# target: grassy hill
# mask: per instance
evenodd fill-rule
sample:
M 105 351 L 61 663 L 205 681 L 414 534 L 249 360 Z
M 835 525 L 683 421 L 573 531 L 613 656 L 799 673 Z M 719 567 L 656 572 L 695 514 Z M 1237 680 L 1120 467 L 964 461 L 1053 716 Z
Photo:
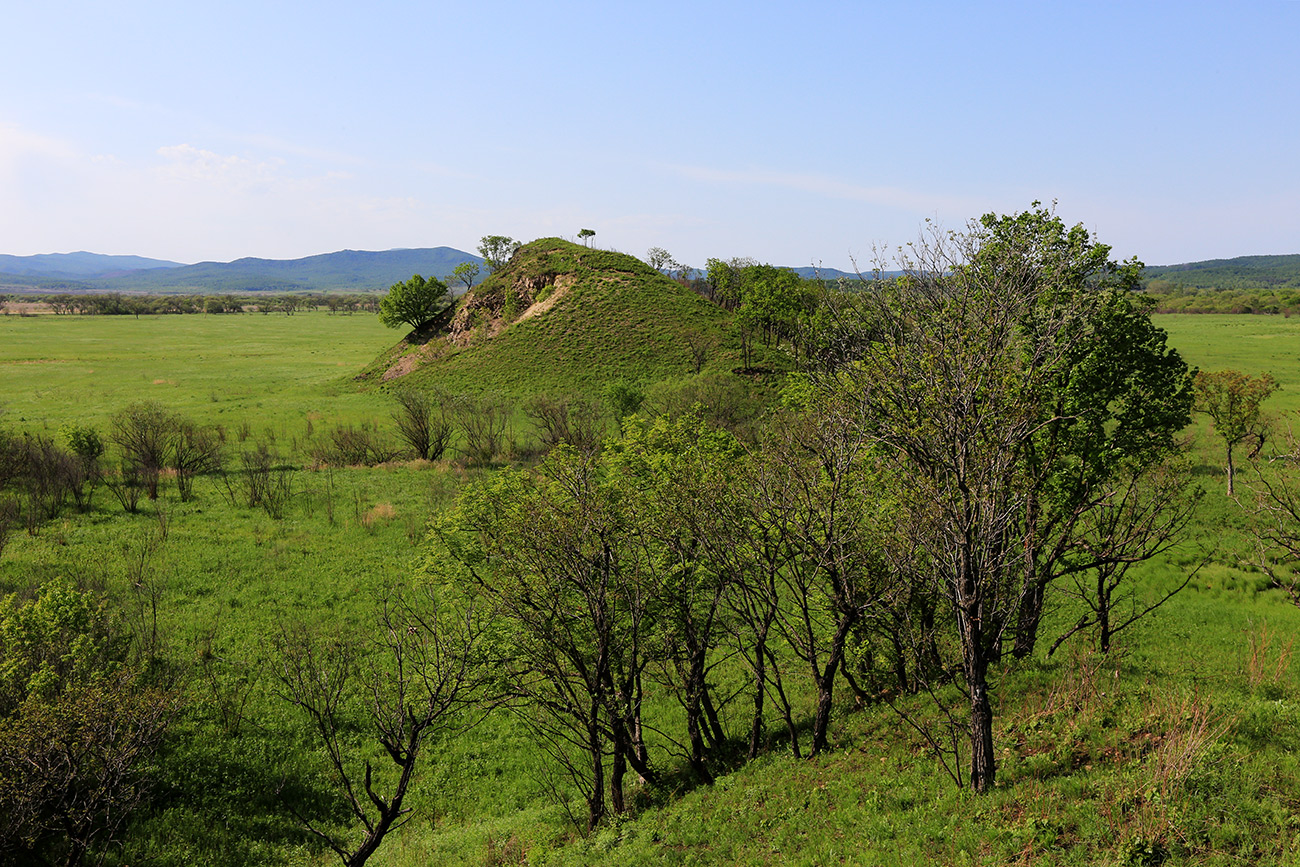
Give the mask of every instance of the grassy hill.
M 432 335 L 412 333 L 379 357 L 362 376 L 382 384 L 438 385 L 458 391 L 490 391 L 520 397 L 550 390 L 596 394 L 608 383 L 619 379 L 647 383 L 695 375 L 697 363 L 691 344 L 701 347 L 705 357 L 700 365 L 702 374 L 728 374 L 740 365 L 740 345 L 730 330 L 729 314 L 630 255 L 587 248 L 561 239 L 547 238 L 523 246 L 509 264 L 464 296 L 448 329 Z M 759 363 L 771 368 L 781 364 L 774 352 Z

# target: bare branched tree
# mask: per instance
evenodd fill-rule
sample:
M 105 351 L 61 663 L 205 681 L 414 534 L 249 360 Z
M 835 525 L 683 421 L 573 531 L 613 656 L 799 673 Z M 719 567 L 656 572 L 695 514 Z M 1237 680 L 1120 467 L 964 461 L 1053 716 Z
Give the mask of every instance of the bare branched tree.
M 472 609 L 457 616 L 440 613 L 427 597 L 418 601 L 410 593 L 394 593 L 384 600 L 374 654 L 364 654 L 360 644 L 336 639 L 323 640 L 304 627 L 285 627 L 278 639 L 280 696 L 307 716 L 349 809 L 362 831 L 360 839 L 347 840 L 325 830 L 290 806 L 307 829 L 323 841 L 347 867 L 361 867 L 378 848 L 388 833 L 404 823 L 412 809 L 404 803 L 424 747 L 433 733 L 462 730 L 480 719 L 473 711 L 486 678 L 476 655 L 482 628 Z M 371 733 L 393 765 L 387 774 L 375 767 L 370 759 L 356 760 L 341 738 L 352 702 L 363 703 Z

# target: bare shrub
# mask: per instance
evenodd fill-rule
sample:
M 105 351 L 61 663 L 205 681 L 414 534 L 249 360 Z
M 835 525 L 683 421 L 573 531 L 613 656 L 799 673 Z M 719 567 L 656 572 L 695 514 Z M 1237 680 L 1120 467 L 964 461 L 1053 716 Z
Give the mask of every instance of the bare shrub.
M 453 429 L 447 409 L 447 396 L 440 391 L 402 390 L 393 394 L 399 406 L 393 411 L 393 418 L 401 437 L 418 457 L 425 460 L 439 460 L 449 444 Z
M 161 472 L 168 464 L 168 458 L 172 451 L 173 441 L 180 424 L 179 418 L 156 402 L 146 401 L 129 405 L 113 417 L 110 439 L 118 448 L 125 463 L 130 463 L 142 480 L 149 499 L 157 499 Z
M 138 504 L 145 488 L 145 480 L 138 465 L 130 461 L 123 461 L 120 465 L 118 473 L 105 476 L 105 483 L 126 512 L 133 513 L 138 512 Z
M 228 501 L 233 505 L 243 502 L 250 508 L 263 508 L 271 518 L 282 518 L 288 504 L 292 498 L 294 469 L 281 463 L 278 454 L 269 449 L 265 443 L 258 443 L 256 449 L 241 453 L 240 468 L 233 480 L 229 474 L 222 476 Z
M 368 425 L 340 425 L 330 430 L 327 441 L 314 447 L 311 458 L 320 466 L 366 466 L 379 464 L 396 459 L 401 451 L 389 439 Z
M 580 397 L 568 396 L 553 398 L 547 395 L 536 395 L 525 403 L 523 412 L 533 425 L 543 445 L 549 450 L 563 443 L 571 445 L 584 454 L 591 454 L 596 451 L 605 432 L 605 420 L 600 408 L 596 403 Z
M 463 454 L 470 465 L 486 465 L 503 452 L 507 439 L 508 420 L 510 409 L 504 400 L 495 396 L 484 395 L 479 397 L 463 396 L 456 403 L 455 414 L 464 435 Z
M 200 426 L 186 420 L 178 423 L 171 456 L 171 465 L 174 470 L 179 494 L 182 501 L 190 501 L 193 497 L 193 480 L 196 475 L 220 471 L 222 464 L 222 441 L 214 428 Z
M 0 555 L 2 555 L 13 528 L 17 525 L 20 512 L 19 502 L 14 497 L 0 497 Z

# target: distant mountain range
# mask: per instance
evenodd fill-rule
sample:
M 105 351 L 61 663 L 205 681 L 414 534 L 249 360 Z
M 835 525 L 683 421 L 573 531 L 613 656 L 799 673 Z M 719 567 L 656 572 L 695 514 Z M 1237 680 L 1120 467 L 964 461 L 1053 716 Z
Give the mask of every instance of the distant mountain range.
M 462 262 L 482 262 L 481 257 L 445 246 L 377 251 L 343 251 L 289 260 L 245 258 L 226 263 L 206 262 L 190 265 L 135 256 L 98 254 L 85 252 L 23 256 L 0 255 L 0 290 L 38 292 L 129 292 L 206 294 L 271 292 L 380 291 L 417 273 L 427 277 L 445 278 Z M 1173 284 L 1198 289 L 1261 289 L 1300 288 L 1300 254 L 1271 256 L 1249 256 L 1146 268 L 1144 282 L 1152 288 Z M 833 280 L 841 278 L 857 279 L 857 274 L 829 268 L 792 268 L 802 276 Z
M 88 278 L 112 277 L 135 271 L 182 267 L 180 263 L 125 255 L 107 255 L 84 252 L 61 254 L 45 254 L 29 256 L 0 255 L 0 275 L 60 280 Z
M 131 256 L 112 256 L 89 253 L 51 254 L 24 257 L 0 255 L 0 286 L 38 292 L 113 291 L 163 293 L 293 292 L 341 290 L 355 292 L 380 291 L 417 273 L 427 277 L 447 277 L 460 263 L 484 261 L 478 256 L 448 247 L 389 250 L 377 252 L 348 250 L 290 260 L 245 258 L 226 263 L 206 262 L 190 265 Z

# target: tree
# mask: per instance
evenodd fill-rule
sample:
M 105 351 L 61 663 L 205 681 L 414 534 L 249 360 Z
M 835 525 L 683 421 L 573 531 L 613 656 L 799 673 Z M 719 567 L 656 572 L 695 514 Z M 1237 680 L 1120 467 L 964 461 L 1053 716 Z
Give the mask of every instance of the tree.
M 1227 491 L 1230 497 L 1235 494 L 1235 472 L 1234 449 L 1244 442 L 1255 441 L 1254 453 L 1258 453 L 1265 439 L 1265 427 L 1261 406 L 1277 389 L 1277 385 L 1269 373 L 1255 378 L 1233 369 L 1215 372 L 1198 372 L 1195 379 L 1196 393 L 1195 409 L 1209 416 L 1213 422 L 1215 430 L 1226 446 Z
M 661 567 L 639 542 L 619 487 L 611 483 L 595 456 L 583 456 L 563 445 L 552 452 L 535 472 L 506 472 L 463 493 L 455 513 L 433 531 L 445 549 L 434 565 L 447 571 L 442 580 L 446 589 L 467 588 L 491 608 L 493 621 L 501 631 L 494 643 L 500 657 L 495 664 L 526 725 L 535 733 L 540 745 L 579 788 L 587 805 L 586 828 L 592 831 L 610 811 L 625 811 L 624 778 L 629 765 L 648 781 L 656 779 L 639 738 L 641 680 L 654 630 L 654 585 Z
M 651 247 L 647 252 L 645 259 L 646 264 L 656 271 L 664 273 L 674 261 L 672 256 L 666 249 L 659 247 Z
M 476 262 L 469 261 L 462 263 L 454 268 L 451 279 L 464 284 L 466 291 L 471 290 L 480 273 L 480 265 Z
M 481 238 L 478 251 L 483 258 L 489 274 L 494 273 L 504 267 L 522 244 L 509 236 L 491 235 Z
M 409 280 L 394 284 L 380 303 L 378 313 L 381 322 L 389 327 L 398 327 L 404 324 L 416 331 L 436 319 L 450 308 L 453 303 L 448 287 L 441 281 L 435 278 L 427 280 L 416 273 Z
M 398 593 L 385 600 L 375 638 L 376 652 L 367 660 L 356 645 L 338 640 L 322 640 L 303 627 L 285 629 L 278 639 L 280 662 L 276 673 L 280 697 L 306 715 L 351 813 L 365 831 L 354 843 L 319 828 L 295 809 L 295 815 L 311 833 L 323 840 L 346 867 L 362 867 L 391 831 L 403 825 L 410 810 L 404 803 L 425 746 L 434 733 L 465 730 L 477 720 L 463 715 L 479 699 L 485 679 L 476 648 L 483 630 L 472 611 L 450 614 L 441 611 L 429 600 Z M 388 758 L 396 776 L 383 774 L 369 758 L 356 762 L 345 743 L 356 723 L 348 717 L 349 705 L 364 695 L 367 730 Z
M 1158 465 L 1176 449 L 1175 435 L 1187 424 L 1191 407 L 1191 372 L 1147 316 L 1148 306 L 1133 293 L 1141 263 L 1115 264 L 1082 226 L 1067 228 L 1053 213 L 1036 207 L 1013 217 L 987 215 L 960 234 L 931 231 L 904 256 L 905 275 L 858 294 L 845 314 L 856 334 L 849 361 L 818 381 L 855 397 L 845 422 L 860 426 L 891 467 L 890 496 L 898 506 L 893 566 L 942 603 L 961 656 L 959 666 L 969 715 L 970 785 L 981 793 L 992 787 L 996 770 L 989 672 L 1012 637 L 1021 653 L 1032 651 L 1046 590 L 1057 576 L 1097 565 L 1085 542 L 1088 516 L 1117 497 L 1115 480 L 1136 469 Z M 1135 556 L 1149 555 L 1160 546 L 1139 545 Z M 1130 507 L 1116 514 L 1146 515 Z
M 170 453 L 170 465 L 175 472 L 178 494 L 183 502 L 193 499 L 193 480 L 195 475 L 220 471 L 223 464 L 223 444 L 215 429 L 186 420 L 179 420 L 172 441 Z
M 142 479 L 149 499 L 157 499 L 161 471 L 167 466 L 173 447 L 173 441 L 181 423 L 180 418 L 156 402 L 144 401 L 129 405 L 112 418 L 109 439 L 118 447 L 123 459 L 123 475 L 137 475 Z
M 584 246 L 588 246 L 588 240 L 596 235 L 596 231 L 588 228 L 583 228 L 578 233 L 578 238 L 583 241 Z

